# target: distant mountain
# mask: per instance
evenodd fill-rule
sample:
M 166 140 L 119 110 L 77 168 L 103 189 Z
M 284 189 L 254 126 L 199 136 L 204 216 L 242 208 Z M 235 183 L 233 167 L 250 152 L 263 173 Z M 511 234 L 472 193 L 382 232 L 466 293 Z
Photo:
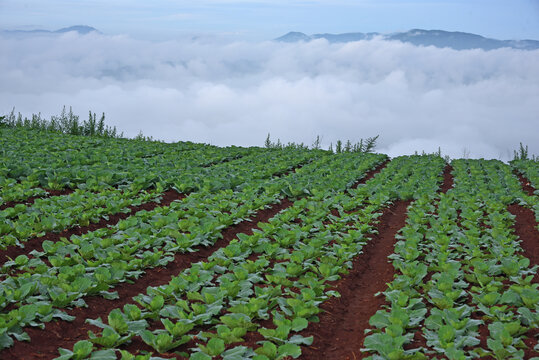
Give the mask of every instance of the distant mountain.
M 101 33 L 101 32 L 94 28 L 90 26 L 82 25 L 76 25 L 70 27 L 64 28 L 54 31 L 56 33 L 64 33 L 74 31 L 79 33 L 80 34 L 87 34 L 93 32 Z
M 313 39 L 312 37 L 300 32 L 290 32 L 274 40 L 278 41 L 291 43 L 295 42 L 304 41 L 309 41 Z
M 357 33 L 332 34 L 326 34 L 316 34 L 312 35 L 312 39 L 318 39 L 323 38 L 331 42 L 350 42 L 354 41 L 367 40 L 372 38 L 371 34 Z
M 525 50 L 532 50 L 539 49 L 539 41 L 535 40 L 500 40 L 488 38 L 474 34 L 462 32 L 451 32 L 440 30 L 432 30 L 414 29 L 409 31 L 389 34 L 371 33 L 319 34 L 309 35 L 299 32 L 291 32 L 276 39 L 276 41 L 287 42 L 309 41 L 317 39 L 325 39 L 332 43 L 339 43 L 372 39 L 378 37 L 385 40 L 409 43 L 419 46 L 433 46 L 441 48 L 446 47 L 459 50 L 472 49 L 478 49 L 491 50 L 506 47 Z
M 2 33 L 10 35 L 39 35 L 56 34 L 60 34 L 70 32 L 76 32 L 80 34 L 86 34 L 90 33 L 95 32 L 100 34 L 101 32 L 94 28 L 90 26 L 82 25 L 71 26 L 53 31 L 40 29 L 32 30 L 3 30 Z

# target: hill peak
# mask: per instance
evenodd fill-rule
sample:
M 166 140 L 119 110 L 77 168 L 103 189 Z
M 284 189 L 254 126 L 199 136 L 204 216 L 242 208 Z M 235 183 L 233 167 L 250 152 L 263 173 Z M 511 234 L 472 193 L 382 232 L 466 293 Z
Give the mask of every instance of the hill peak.
M 79 33 L 82 34 L 87 34 L 92 32 L 96 32 L 101 33 L 95 28 L 90 26 L 84 25 L 76 25 L 60 29 L 53 32 L 58 33 L 62 33 L 74 31 Z

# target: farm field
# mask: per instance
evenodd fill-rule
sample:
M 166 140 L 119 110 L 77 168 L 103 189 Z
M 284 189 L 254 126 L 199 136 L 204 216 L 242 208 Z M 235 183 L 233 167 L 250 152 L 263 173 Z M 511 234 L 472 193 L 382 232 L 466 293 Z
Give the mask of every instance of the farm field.
M 324 150 L 220 147 L 186 142 L 170 143 L 64 135 L 26 129 L 0 128 L 0 359 L 283 359 L 539 359 L 539 162 L 522 158 L 507 164 L 497 160 L 458 159 L 448 162 L 438 155 L 414 155 L 389 158 L 383 154 L 354 152 L 332 153 Z

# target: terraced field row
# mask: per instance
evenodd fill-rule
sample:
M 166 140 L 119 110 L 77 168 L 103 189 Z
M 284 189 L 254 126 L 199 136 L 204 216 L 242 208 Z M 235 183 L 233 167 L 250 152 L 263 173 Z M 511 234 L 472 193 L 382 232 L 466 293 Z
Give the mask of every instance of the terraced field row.
M 386 155 L 357 153 L 332 154 L 325 151 L 223 148 L 187 143 L 170 144 L 55 136 L 45 138 L 30 131 L 1 129 L 5 146 L 0 154 L 1 194 L 19 193 L 3 203 L 0 213 L 0 347 L 0 358 L 81 359 L 288 359 L 413 359 L 436 358 L 461 359 L 528 359 L 538 356 L 539 298 L 538 282 L 539 201 L 535 187 L 539 171 L 538 163 L 522 159 L 509 164 L 485 160 L 454 160 L 449 164 L 438 155 L 402 156 L 390 160 Z M 34 152 L 26 141 L 35 141 L 43 148 Z

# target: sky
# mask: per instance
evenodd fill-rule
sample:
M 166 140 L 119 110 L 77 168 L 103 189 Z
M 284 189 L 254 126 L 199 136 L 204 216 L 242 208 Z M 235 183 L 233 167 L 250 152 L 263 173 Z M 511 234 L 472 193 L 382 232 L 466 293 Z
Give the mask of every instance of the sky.
M 261 40 L 271 39 L 293 30 L 307 33 L 384 32 L 405 31 L 414 28 L 453 30 L 477 33 L 485 36 L 506 39 L 539 38 L 539 0 L 416 0 L 412 1 L 398 0 L 199 0 L 195 1 L 175 0 L 46 0 L 0 0 L 0 27 L 9 29 L 32 28 L 43 28 L 51 30 L 77 24 L 91 25 L 108 34 L 126 34 L 140 38 L 159 40 L 172 38 L 187 33 L 225 33 L 242 39 Z
M 333 45 L 322 39 L 306 43 L 279 43 L 270 40 L 292 30 L 314 33 L 357 31 L 388 32 L 420 28 L 468 31 L 503 39 L 539 38 L 539 6 L 537 1 L 376 1 L 251 1 L 201 0 L 196 2 L 170 1 L 0 1 L 0 27 L 7 29 L 45 28 L 51 30 L 77 24 L 95 26 L 102 34 L 11 37 L 0 34 L 0 114 L 8 114 L 13 108 L 25 116 L 40 112 L 44 117 L 59 114 L 65 104 L 85 120 L 89 111 L 106 114 L 107 122 L 132 138 L 141 131 L 148 136 L 167 141 L 185 140 L 219 145 L 262 146 L 269 132 L 273 140 L 311 144 L 319 134 L 324 148 L 339 140 L 358 141 L 363 138 L 379 135 L 378 150 L 393 156 L 440 149 L 444 155 L 509 159 L 520 142 L 529 145 L 531 153 L 539 155 L 539 51 L 499 50 L 458 50 L 423 47 L 378 39 Z

